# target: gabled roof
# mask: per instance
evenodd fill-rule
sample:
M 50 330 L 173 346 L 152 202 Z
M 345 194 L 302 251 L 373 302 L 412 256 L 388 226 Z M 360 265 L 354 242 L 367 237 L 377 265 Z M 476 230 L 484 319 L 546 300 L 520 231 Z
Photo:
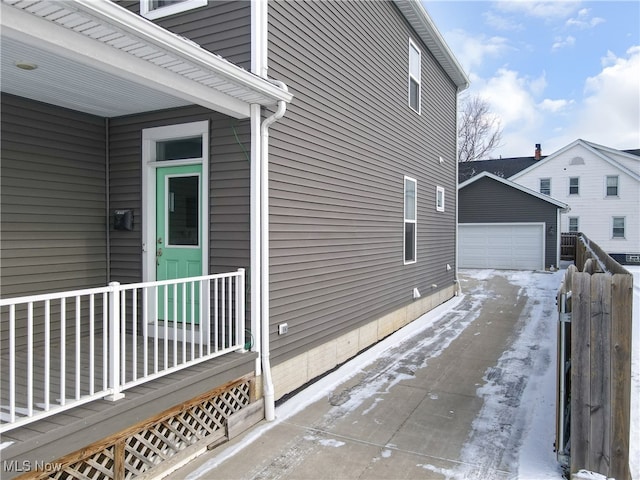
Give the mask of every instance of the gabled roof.
M 640 173 L 631 170 L 612 157 L 611 154 L 620 155 L 638 162 L 640 167 L 640 157 L 634 154 L 604 146 L 578 139 L 559 150 L 548 156 L 543 160 L 517 173 L 510 177 L 511 180 L 515 180 L 529 172 L 551 161 L 560 155 L 574 147 L 579 145 L 627 175 L 640 182 Z
M 393 0 L 400 11 L 428 48 L 457 87 L 459 91 L 465 90 L 469 85 L 469 79 L 428 14 L 419 0 Z
M 527 194 L 552 204 L 560 208 L 565 212 L 569 212 L 569 207 L 568 205 L 553 198 L 535 191 L 506 179 L 497 176 L 491 173 L 485 171 L 460 184 L 457 189 L 460 190 L 484 178 L 487 178 L 498 182 Z
M 508 178 L 538 162 L 532 155 L 531 157 L 517 157 L 461 162 L 458 165 L 458 182 L 463 182 L 484 171 L 491 173 L 499 177 Z

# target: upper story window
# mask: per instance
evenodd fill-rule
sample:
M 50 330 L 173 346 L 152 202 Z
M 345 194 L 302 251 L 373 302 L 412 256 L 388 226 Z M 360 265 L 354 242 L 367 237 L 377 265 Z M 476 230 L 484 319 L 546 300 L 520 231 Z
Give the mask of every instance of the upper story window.
M 625 239 L 625 217 L 613 217 L 612 226 L 612 238 L 620 238 Z
M 619 192 L 619 176 L 606 176 L 606 197 L 613 197 L 618 196 Z
M 150 19 L 155 19 L 179 13 L 207 5 L 207 0 L 140 0 L 140 12 L 143 17 Z
M 569 195 L 578 195 L 579 193 L 579 177 L 571 177 L 569 180 Z
M 417 181 L 409 177 L 404 177 L 404 264 L 413 263 L 416 261 L 417 244 Z
M 436 210 L 440 212 L 444 212 L 445 210 L 445 190 L 443 187 L 437 186 L 436 191 Z
M 549 178 L 541 178 L 540 180 L 540 184 L 539 189 L 540 193 L 551 196 L 551 179 Z
M 569 217 L 568 231 L 571 232 L 579 232 L 579 218 L 577 217 Z
M 418 113 L 420 113 L 421 95 L 421 50 L 414 44 L 412 40 L 409 40 L 409 80 L 408 78 L 409 85 L 408 96 L 409 106 Z

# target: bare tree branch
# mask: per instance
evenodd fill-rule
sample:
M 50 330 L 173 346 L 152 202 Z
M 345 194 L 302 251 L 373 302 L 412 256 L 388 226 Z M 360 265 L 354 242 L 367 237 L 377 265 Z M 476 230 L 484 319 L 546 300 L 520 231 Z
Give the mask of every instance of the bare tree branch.
M 464 162 L 485 159 L 490 153 L 501 145 L 502 130 L 499 119 L 490 112 L 488 103 L 478 95 L 464 97 L 460 102 L 458 137 L 458 162 Z

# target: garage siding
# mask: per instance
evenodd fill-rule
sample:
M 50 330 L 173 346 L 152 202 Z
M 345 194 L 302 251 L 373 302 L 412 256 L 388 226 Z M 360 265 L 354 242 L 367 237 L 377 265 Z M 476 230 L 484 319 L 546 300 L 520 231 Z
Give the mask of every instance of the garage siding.
M 459 203 L 458 220 L 460 224 L 469 223 L 536 223 L 545 222 L 545 267 L 557 264 L 557 213 L 558 207 L 548 202 L 497 181 L 487 178 L 481 178 L 459 190 Z M 551 236 L 548 231 L 550 226 L 554 227 L 554 232 Z

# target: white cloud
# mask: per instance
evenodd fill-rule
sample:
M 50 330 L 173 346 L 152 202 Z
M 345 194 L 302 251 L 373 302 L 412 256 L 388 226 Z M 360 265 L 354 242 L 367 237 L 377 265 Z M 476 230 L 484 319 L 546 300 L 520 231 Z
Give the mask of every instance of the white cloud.
M 552 51 L 554 51 L 558 50 L 562 48 L 574 46 L 576 41 L 575 37 L 571 36 L 568 36 L 564 38 L 560 37 L 556 37 L 552 46 Z
M 507 39 L 503 37 L 495 36 L 489 37 L 483 34 L 477 35 L 472 35 L 465 31 L 460 29 L 455 30 L 447 33 L 446 38 L 449 45 L 454 52 L 457 58 L 466 71 L 471 71 L 482 64 L 487 57 L 498 58 L 511 49 Z
M 606 21 L 600 17 L 594 17 L 590 18 L 590 9 L 584 8 L 579 10 L 575 18 L 570 18 L 566 21 L 565 25 L 570 28 L 574 28 L 583 29 L 592 28 Z
M 583 100 L 578 103 L 566 105 L 562 112 L 564 128 L 560 129 L 555 137 L 543 140 L 551 149 L 546 151 L 550 153 L 580 138 L 614 148 L 622 149 L 639 148 L 640 142 L 640 46 L 634 46 L 627 50 L 626 55 L 619 57 L 610 52 L 602 60 L 603 67 L 601 73 L 586 79 L 583 92 Z
M 640 45 L 629 48 L 624 57 L 615 57 L 610 51 L 607 56 L 607 61 L 601 72 L 596 76 L 587 78 L 584 90 L 585 98 L 575 126 L 573 130 L 577 137 L 588 139 L 592 141 L 616 148 L 638 148 L 640 141 Z
M 540 2 L 525 0 L 506 0 L 493 3 L 497 9 L 501 11 L 519 14 L 549 20 L 555 20 L 566 17 L 574 13 L 580 5 L 580 1 L 552 1 Z
M 497 30 L 508 31 L 521 31 L 525 28 L 523 24 L 511 18 L 505 17 L 507 16 L 498 15 L 490 11 L 483 13 L 483 16 L 487 25 Z
M 571 105 L 574 104 L 574 100 L 559 99 L 557 100 L 545 99 L 538 104 L 539 108 L 544 111 L 555 113 L 561 112 Z

